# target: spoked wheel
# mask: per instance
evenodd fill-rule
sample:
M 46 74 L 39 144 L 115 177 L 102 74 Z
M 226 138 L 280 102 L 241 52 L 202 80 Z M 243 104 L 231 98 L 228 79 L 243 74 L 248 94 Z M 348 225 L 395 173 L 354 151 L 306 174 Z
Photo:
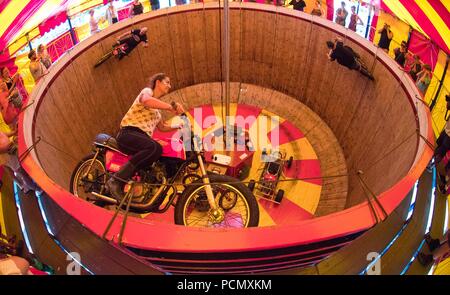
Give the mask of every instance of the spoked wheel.
M 101 157 L 97 157 L 97 159 L 93 162 L 94 154 L 86 157 L 78 164 L 73 173 L 71 178 L 70 185 L 70 190 L 74 195 L 87 201 L 95 204 L 101 206 L 105 206 L 104 202 L 98 200 L 91 192 L 96 192 L 102 194 L 104 189 L 107 178 L 106 170 Z
M 107 60 L 113 55 L 113 51 L 111 51 L 109 52 L 100 58 L 94 66 L 94 68 L 98 67 L 99 66 L 105 62 Z
M 176 205 L 175 212 L 175 223 L 180 225 L 200 227 L 215 227 L 222 228 L 226 227 L 239 228 L 257 226 L 259 221 L 259 210 L 257 202 L 255 198 L 247 187 L 241 183 L 237 183 L 237 179 L 226 176 L 215 174 L 210 174 L 209 176 L 216 203 L 218 206 L 218 210 L 214 211 L 210 207 L 206 197 L 205 185 L 198 181 L 198 185 L 191 185 L 184 191 Z

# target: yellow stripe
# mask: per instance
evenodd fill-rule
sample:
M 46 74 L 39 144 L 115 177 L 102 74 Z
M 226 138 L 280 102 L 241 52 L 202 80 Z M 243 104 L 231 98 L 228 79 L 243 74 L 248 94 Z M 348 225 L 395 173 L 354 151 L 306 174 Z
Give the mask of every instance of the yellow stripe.
M 3 210 L 2 206 L 2 202 L 3 192 L 0 191 L 0 223 L 2 231 L 3 234 L 7 234 L 6 232 L 6 228 L 4 218 Z M 9 127 L 4 121 L 1 115 L 0 118 L 0 131 L 3 132 L 9 132 L 11 131 Z M 5 191 L 5 195 L 7 192 L 4 188 L 3 191 Z M 3 176 L 5 173 L 6 172 L 3 172 Z M 5 188 L 6 186 L 2 187 Z
M 11 1 L 3 11 L 0 15 L 1 22 L 0 23 L 0 36 L 2 36 L 7 29 L 12 23 L 17 16 L 25 7 L 29 2 L 28 0 L 23 0 L 17 1 Z
M 416 29 L 422 33 L 429 38 L 425 33 L 424 31 L 415 20 L 404 6 L 397 0 L 383 0 L 383 1 L 388 7 L 396 16 Z
M 259 227 L 268 226 L 270 226 L 277 225 L 268 213 L 264 208 L 265 207 L 261 206 L 258 202 L 259 209 L 259 213 L 260 217 L 259 222 Z
M 317 159 L 317 156 L 312 146 L 308 140 L 304 137 L 294 141 L 288 142 L 284 144 L 280 145 L 280 150 L 286 153 L 287 157 L 287 160 L 290 156 L 294 156 L 294 160 L 304 160 Z
M 416 3 L 430 20 L 446 44 L 449 49 L 450 47 L 450 31 L 446 24 L 439 15 L 427 1 L 420 0 L 420 1 L 415 0 Z
M 63 1 L 64 0 L 47 0 L 35 14 L 25 23 L 17 34 L 15 34 L 11 40 L 15 40 L 18 37 L 25 34 L 27 32 L 34 28 L 55 11 L 60 5 Z
M 289 200 L 310 213 L 314 214 L 316 210 L 320 200 L 322 186 L 315 184 L 299 180 L 295 182 L 280 182 L 277 189 L 282 189 L 285 191 L 285 195 Z
M 446 8 L 449 12 L 450 14 L 450 1 L 446 0 L 440 0 L 440 1 Z

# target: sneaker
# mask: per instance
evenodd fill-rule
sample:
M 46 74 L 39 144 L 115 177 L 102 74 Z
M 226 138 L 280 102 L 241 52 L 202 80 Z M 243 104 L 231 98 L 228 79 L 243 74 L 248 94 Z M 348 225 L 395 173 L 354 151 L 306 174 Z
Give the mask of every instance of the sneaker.
M 425 254 L 421 252 L 420 252 L 417 257 L 420 264 L 424 265 L 422 266 L 426 266 L 429 265 L 432 261 L 433 263 L 433 256 L 430 254 Z

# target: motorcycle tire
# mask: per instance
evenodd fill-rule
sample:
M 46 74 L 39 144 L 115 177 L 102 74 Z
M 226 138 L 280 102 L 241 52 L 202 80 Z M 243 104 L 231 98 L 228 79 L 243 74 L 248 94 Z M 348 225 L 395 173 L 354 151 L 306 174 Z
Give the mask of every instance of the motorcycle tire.
M 82 175 L 83 170 L 88 168 L 95 155 L 96 154 L 90 154 L 82 159 L 77 165 L 74 170 L 71 176 L 70 183 L 70 192 L 76 196 L 96 205 L 102 207 L 106 205 L 106 202 L 99 200 L 97 200 L 95 196 L 91 195 L 91 199 L 86 197 L 89 196 L 89 193 L 84 192 L 85 196 L 80 193 L 77 183 L 81 182 L 80 178 Z M 102 155 L 98 155 L 95 164 L 101 169 L 96 169 L 101 173 L 103 173 L 102 179 L 97 184 L 97 189 L 106 184 L 107 178 L 106 168 L 105 167 L 103 157 Z M 103 192 L 97 191 L 99 193 Z M 95 177 L 95 175 L 92 176 Z
M 209 177 L 214 194 L 218 205 L 219 205 L 218 193 L 225 189 L 227 193 L 230 192 L 236 194 L 237 202 L 230 210 L 225 210 L 225 219 L 219 224 L 210 223 L 207 214 L 209 210 L 197 210 L 196 206 L 200 204 L 205 205 L 205 195 L 204 184 L 198 181 L 198 185 L 191 185 L 185 189 L 177 202 L 174 215 L 176 224 L 188 226 L 213 227 L 254 227 L 258 226 L 259 220 L 259 209 L 257 201 L 248 187 L 241 183 L 236 179 L 228 176 L 213 173 L 209 173 Z M 239 214 L 237 211 L 240 207 L 244 208 L 244 215 L 240 215 L 242 222 L 239 226 L 227 223 L 227 215 L 235 221 L 239 219 L 235 216 Z M 203 224 L 192 224 L 189 220 L 188 214 L 192 214 L 196 221 L 203 222 Z M 198 214 L 205 217 L 198 218 Z M 210 205 L 206 203 L 208 207 Z M 223 196 L 222 194 L 219 198 Z
M 94 66 L 94 68 L 96 68 L 102 64 L 107 60 L 113 55 L 113 51 L 111 51 L 101 57 L 96 63 Z

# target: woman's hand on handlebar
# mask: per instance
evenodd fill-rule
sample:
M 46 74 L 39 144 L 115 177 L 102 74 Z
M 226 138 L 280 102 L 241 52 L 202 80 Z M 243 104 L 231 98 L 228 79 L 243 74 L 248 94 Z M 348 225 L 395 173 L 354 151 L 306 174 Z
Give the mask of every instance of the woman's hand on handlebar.
M 180 103 L 174 102 L 172 102 L 171 105 L 174 112 L 178 115 L 180 115 L 184 113 L 185 111 L 183 107 Z

